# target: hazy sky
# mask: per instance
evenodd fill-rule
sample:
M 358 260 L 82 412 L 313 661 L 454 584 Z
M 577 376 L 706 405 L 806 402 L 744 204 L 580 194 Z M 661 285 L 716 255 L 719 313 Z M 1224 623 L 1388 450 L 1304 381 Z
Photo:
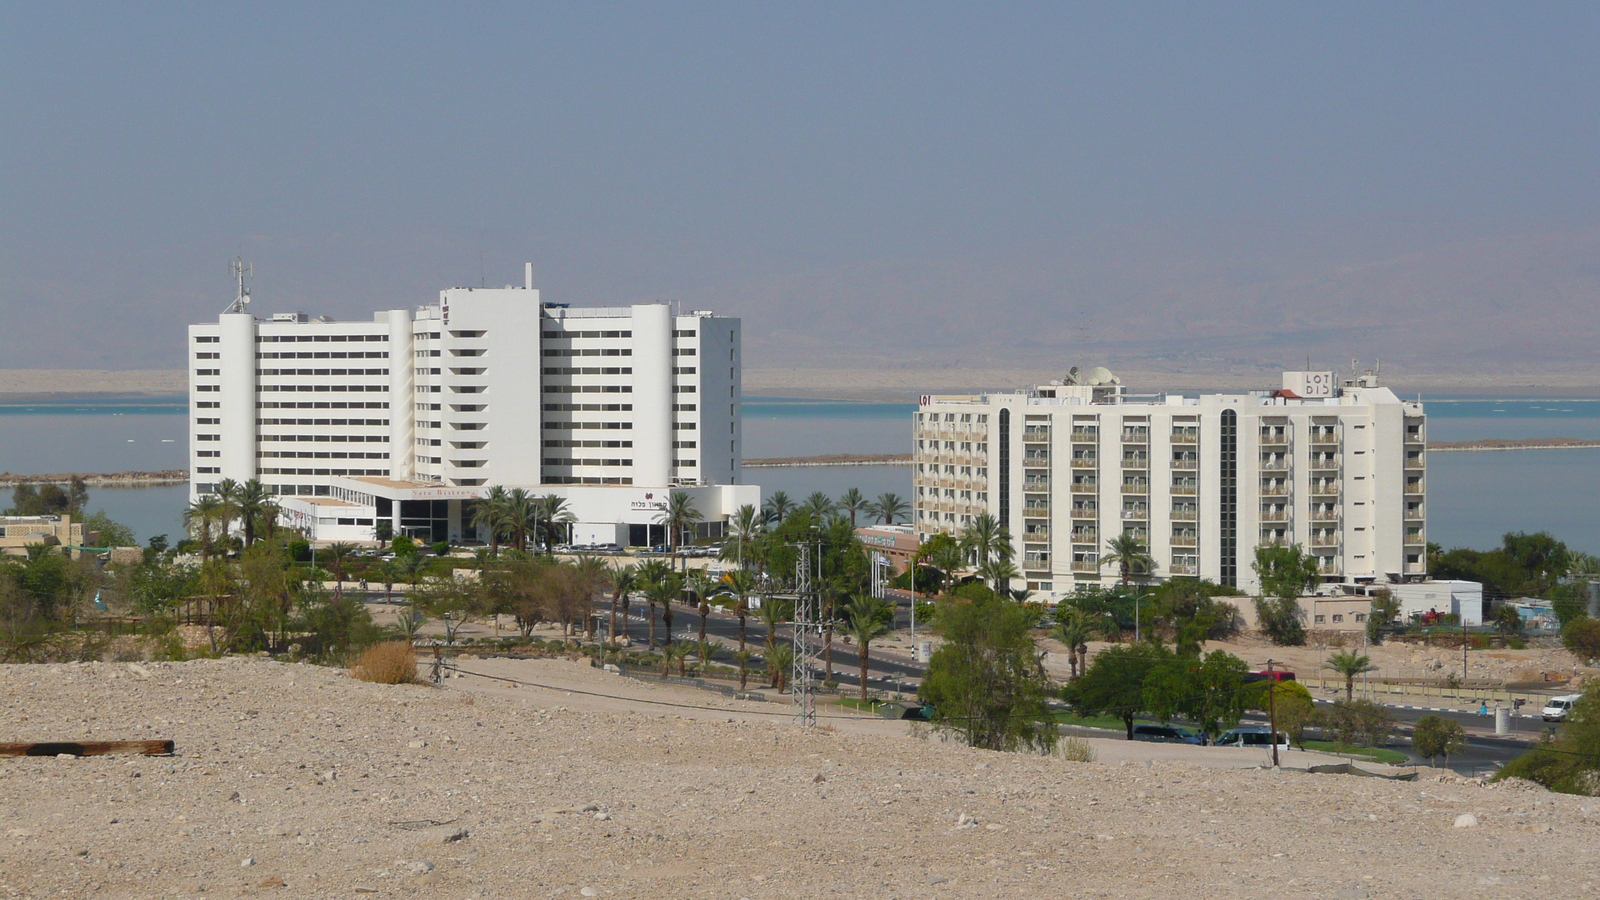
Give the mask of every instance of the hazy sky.
M 0 367 L 178 367 L 182 325 L 216 316 L 232 296 L 224 263 L 238 253 L 255 262 L 257 313 L 296 308 L 345 315 L 425 302 L 447 285 L 521 281 L 521 261 L 534 260 L 547 299 L 588 305 L 675 297 L 744 315 L 754 349 L 772 348 L 813 312 L 831 312 L 841 331 L 810 338 L 868 347 L 832 305 L 888 302 L 870 273 L 973 267 L 1017 277 L 1062 246 L 1104 246 L 1115 233 L 1166 234 L 1193 253 L 1218 234 L 1238 235 L 1217 253 L 1249 255 L 1249 243 L 1295 231 L 1334 244 L 1403 232 L 1392 250 L 1376 239 L 1373 260 L 1449 242 L 1595 232 L 1600 191 L 1600 5 L 1552 3 L 985 4 L 583 4 L 137 4 L 3 3 L 0 16 Z M 1020 308 L 973 279 L 964 300 L 981 314 L 958 328 L 1027 329 L 1007 318 L 1071 291 L 1051 283 Z M 1141 268 L 1157 257 L 1109 254 L 1107 269 Z M 1184 293 L 1186 273 L 1164 276 L 1162 290 Z M 1600 278 L 1586 250 L 1572 271 Z

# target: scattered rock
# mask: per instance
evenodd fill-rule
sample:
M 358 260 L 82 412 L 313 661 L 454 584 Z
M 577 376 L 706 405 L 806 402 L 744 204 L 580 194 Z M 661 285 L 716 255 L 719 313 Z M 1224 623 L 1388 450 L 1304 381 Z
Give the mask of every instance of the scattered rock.
M 458 842 L 466 839 L 469 835 L 468 829 L 460 827 L 447 826 L 428 832 L 427 838 L 428 842 L 446 844 Z
M 579 808 L 579 812 L 586 813 L 600 811 L 600 807 L 596 804 L 590 803 L 584 805 Z
M 1454 827 L 1459 828 L 1467 828 L 1479 826 L 1479 821 L 1475 815 L 1468 813 L 1464 813 L 1456 817 L 1454 821 Z
M 591 898 L 599 896 L 599 891 L 592 887 L 584 887 L 579 891 L 581 897 Z
M 599 821 L 607 821 L 611 819 L 611 817 L 609 813 L 601 811 L 602 812 L 596 812 L 594 818 Z
M 371 886 L 358 884 L 353 886 L 353 892 L 360 894 L 373 894 L 378 893 L 378 888 Z
M 251 867 L 255 865 L 255 861 L 253 857 L 248 857 L 241 860 L 240 867 L 245 868 Z
M 435 865 L 432 861 L 422 860 L 411 863 L 410 868 L 410 872 L 415 875 L 425 874 L 434 871 Z

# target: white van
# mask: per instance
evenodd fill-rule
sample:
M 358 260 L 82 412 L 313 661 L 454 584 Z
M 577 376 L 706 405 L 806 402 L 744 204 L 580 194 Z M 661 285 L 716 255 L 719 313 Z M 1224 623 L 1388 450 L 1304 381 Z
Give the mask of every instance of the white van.
M 1270 749 L 1273 744 L 1269 727 L 1247 726 L 1224 732 L 1215 742 L 1214 746 L 1220 746 Z M 1285 750 L 1291 749 L 1288 735 L 1283 732 L 1277 732 L 1278 749 Z
M 1542 719 L 1547 722 L 1561 722 L 1565 720 L 1582 695 L 1576 694 L 1552 697 L 1541 710 Z

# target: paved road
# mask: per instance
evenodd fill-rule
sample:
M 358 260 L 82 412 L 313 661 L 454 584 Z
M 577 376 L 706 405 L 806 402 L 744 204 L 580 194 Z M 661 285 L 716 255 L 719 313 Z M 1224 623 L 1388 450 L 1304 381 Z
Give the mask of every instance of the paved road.
M 1462 711 L 1419 709 L 1387 704 L 1399 724 L 1402 737 L 1391 746 L 1409 753 L 1410 728 L 1425 715 L 1436 714 L 1458 722 L 1469 731 L 1469 748 L 1451 758 L 1449 768 L 1462 774 L 1474 776 L 1495 770 L 1526 750 L 1548 726 L 1536 716 L 1513 716 L 1514 735 L 1505 738 L 1493 737 L 1493 718 Z M 868 672 L 868 689 L 915 691 L 926 667 L 912 661 L 906 645 L 886 642 L 873 645 Z M 836 631 L 833 648 L 834 676 L 842 685 L 859 686 L 857 647 L 844 643 L 844 636 Z M 706 623 L 706 633 L 734 645 L 738 636 L 738 617 L 715 608 Z M 688 608 L 674 608 L 673 627 L 674 640 L 695 640 L 699 636 L 700 616 Z M 626 631 L 637 644 L 643 644 L 649 631 L 649 605 L 636 602 L 630 605 Z M 766 626 L 752 614 L 746 621 L 746 644 L 760 652 L 766 640 Z M 654 614 L 657 642 L 664 638 L 665 628 L 659 607 Z M 609 621 L 609 602 L 595 604 L 604 624 Z M 792 640 L 792 628 L 780 625 L 777 630 L 778 640 Z M 383 603 L 380 591 L 368 593 L 367 602 Z M 1248 715 L 1245 722 L 1265 724 L 1265 717 Z M 907 625 L 906 608 L 900 608 L 900 626 Z

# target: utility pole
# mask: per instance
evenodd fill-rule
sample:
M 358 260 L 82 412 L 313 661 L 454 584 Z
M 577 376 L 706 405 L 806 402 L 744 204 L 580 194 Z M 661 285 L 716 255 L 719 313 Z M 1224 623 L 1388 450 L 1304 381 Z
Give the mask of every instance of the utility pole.
M 1276 680 L 1274 676 L 1274 660 L 1267 660 L 1268 687 L 1269 725 L 1270 734 L 1269 738 L 1272 749 L 1272 763 L 1274 768 L 1279 767 L 1279 754 L 1277 740 L 1277 734 L 1275 708 Z

